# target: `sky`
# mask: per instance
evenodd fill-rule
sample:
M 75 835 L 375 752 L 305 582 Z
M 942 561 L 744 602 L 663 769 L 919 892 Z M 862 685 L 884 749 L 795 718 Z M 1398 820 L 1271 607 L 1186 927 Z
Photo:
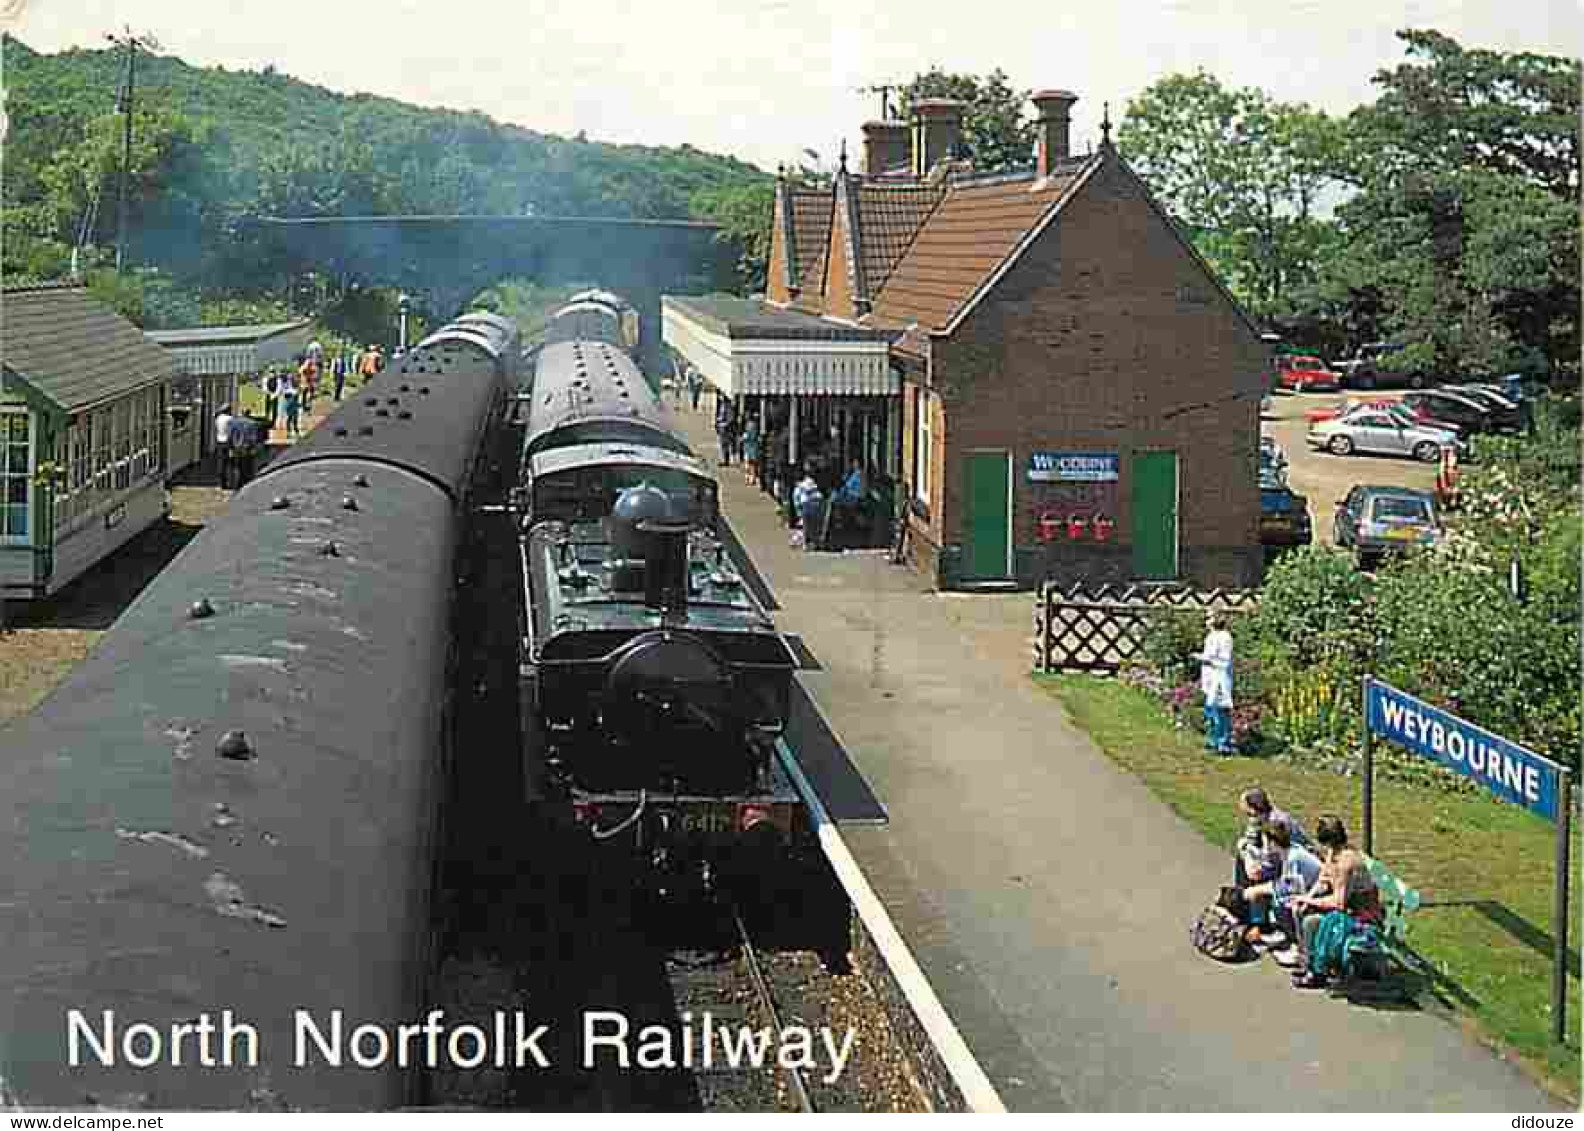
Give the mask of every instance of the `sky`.
M 577 4 L 544 0 L 294 0 L 225 4 L 204 0 L 0 0 L 0 19 L 35 51 L 103 46 L 105 33 L 129 26 L 190 63 L 256 70 L 268 64 L 299 79 L 346 93 L 368 92 L 426 105 L 473 110 L 539 131 L 623 143 L 696 146 L 772 169 L 812 149 L 830 167 L 844 139 L 856 164 L 863 120 L 878 116 L 879 98 L 862 87 L 905 80 L 932 66 L 979 74 L 1001 67 L 1018 89 L 1067 88 L 1081 96 L 1072 120 L 1075 148 L 1096 142 L 1104 103 L 1118 121 L 1128 100 L 1167 74 L 1205 69 L 1229 86 L 1258 86 L 1274 97 L 1340 113 L 1373 99 L 1372 73 L 1403 60 L 1398 28 L 1436 28 L 1468 46 L 1574 55 L 1584 54 L 1584 14 L 1578 0 L 1098 0 L 1062 5 L 1050 0 L 971 0 L 961 3 L 830 0 L 583 0 Z

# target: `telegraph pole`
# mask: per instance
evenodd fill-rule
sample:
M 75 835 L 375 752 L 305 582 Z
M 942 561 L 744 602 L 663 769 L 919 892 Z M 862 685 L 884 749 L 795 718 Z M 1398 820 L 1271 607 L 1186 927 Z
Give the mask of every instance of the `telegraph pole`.
M 118 194 L 118 215 L 115 265 L 118 274 L 123 268 L 127 243 L 135 88 L 136 59 L 138 50 L 157 50 L 160 43 L 151 35 L 135 36 L 127 26 L 122 35 L 107 34 L 106 39 L 124 49 L 126 58 L 125 77 L 118 108 L 123 115 L 123 141 Z

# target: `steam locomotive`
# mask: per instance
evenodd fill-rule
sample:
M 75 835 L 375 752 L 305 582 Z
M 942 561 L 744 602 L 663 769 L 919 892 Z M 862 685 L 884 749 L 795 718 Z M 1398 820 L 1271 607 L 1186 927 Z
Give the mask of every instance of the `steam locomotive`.
M 685 877 L 708 885 L 727 856 L 782 849 L 806 832 L 804 809 L 777 755 L 776 740 L 785 726 L 796 656 L 733 565 L 721 536 L 717 487 L 623 347 L 604 338 L 583 339 L 566 334 L 558 314 L 536 356 L 530 390 L 521 398 L 520 543 L 527 615 L 521 649 L 523 716 L 533 731 L 523 748 L 542 757 L 542 772 L 529 774 L 540 801 L 567 802 L 593 839 L 626 845 L 664 885 Z M 562 313 L 585 320 L 587 309 Z

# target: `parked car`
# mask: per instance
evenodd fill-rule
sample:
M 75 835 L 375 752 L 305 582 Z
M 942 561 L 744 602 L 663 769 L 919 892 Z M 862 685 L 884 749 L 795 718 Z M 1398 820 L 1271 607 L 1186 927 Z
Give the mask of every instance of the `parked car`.
M 1262 470 L 1260 482 L 1261 494 L 1260 541 L 1267 550 L 1309 544 L 1313 540 L 1312 523 L 1306 498 L 1293 492 L 1287 483 L 1285 475 Z
M 1362 412 L 1384 412 L 1409 427 L 1428 426 L 1449 432 L 1459 439 L 1464 439 L 1464 429 L 1458 424 L 1431 416 L 1418 416 L 1400 399 L 1381 399 L 1345 403 L 1340 407 L 1317 409 L 1305 414 L 1311 424 L 1322 421 L 1345 420 Z
M 1406 488 L 1381 486 L 1355 486 L 1338 505 L 1334 521 L 1334 541 L 1340 547 L 1353 549 L 1361 568 L 1369 568 L 1388 553 L 1405 551 L 1432 545 L 1442 537 L 1442 527 L 1433 498 L 1428 492 Z
M 1461 430 L 1470 434 L 1492 431 L 1495 427 L 1494 413 L 1477 400 L 1457 391 L 1438 389 L 1405 393 L 1403 397 L 1404 407 L 1418 419 L 1426 421 L 1440 421 L 1458 425 Z
M 1399 412 L 1379 409 L 1359 409 L 1337 419 L 1312 424 L 1305 439 L 1312 448 L 1325 449 L 1337 455 L 1348 455 L 1357 452 L 1408 457 L 1429 463 L 1439 461 L 1443 448 L 1450 446 L 1461 452 L 1463 444 L 1454 432 L 1411 419 Z
M 1364 390 L 1393 385 L 1405 384 L 1412 388 L 1422 388 L 1427 383 L 1421 375 L 1408 373 L 1400 360 L 1402 345 L 1393 342 L 1377 341 L 1362 344 L 1353 358 L 1338 363 L 1336 367 L 1342 374 L 1345 386 Z
M 1489 414 L 1488 426 L 1490 430 L 1512 432 L 1521 431 L 1525 424 L 1525 415 L 1521 406 L 1499 393 L 1479 385 L 1460 385 L 1449 389 L 1441 390 L 1467 399 L 1486 409 Z
M 1389 398 L 1353 399 L 1342 399 L 1331 404 L 1305 410 L 1304 416 L 1311 424 L 1324 420 L 1333 420 L 1363 408 L 1383 410 L 1401 409 L 1401 402 L 1398 396 L 1394 395 Z
M 1341 388 L 1341 375 L 1328 367 L 1322 359 L 1311 355 L 1283 355 L 1277 358 L 1277 383 L 1279 387 L 1290 389 L 1296 392 L 1337 390 Z

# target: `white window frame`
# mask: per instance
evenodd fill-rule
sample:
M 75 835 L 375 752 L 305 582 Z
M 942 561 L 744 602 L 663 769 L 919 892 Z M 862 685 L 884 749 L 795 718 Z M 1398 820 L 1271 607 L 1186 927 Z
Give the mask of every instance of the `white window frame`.
M 31 412 L 27 408 L 7 406 L 0 408 L 0 421 L 5 423 L 5 434 L 9 435 L 9 417 L 20 416 L 28 425 L 27 501 L 27 534 L 21 535 L 0 533 L 0 545 L 13 546 L 32 546 L 37 529 L 37 506 L 36 489 L 33 482 L 36 473 L 38 429 Z M 8 493 L 0 486 L 0 506 L 9 507 Z M 8 473 L 0 478 L 0 485 L 9 477 Z
M 930 503 L 931 471 L 933 452 L 933 435 L 931 423 L 932 407 L 932 395 L 927 389 L 917 388 L 915 398 L 914 443 L 914 491 L 916 499 L 927 507 Z

